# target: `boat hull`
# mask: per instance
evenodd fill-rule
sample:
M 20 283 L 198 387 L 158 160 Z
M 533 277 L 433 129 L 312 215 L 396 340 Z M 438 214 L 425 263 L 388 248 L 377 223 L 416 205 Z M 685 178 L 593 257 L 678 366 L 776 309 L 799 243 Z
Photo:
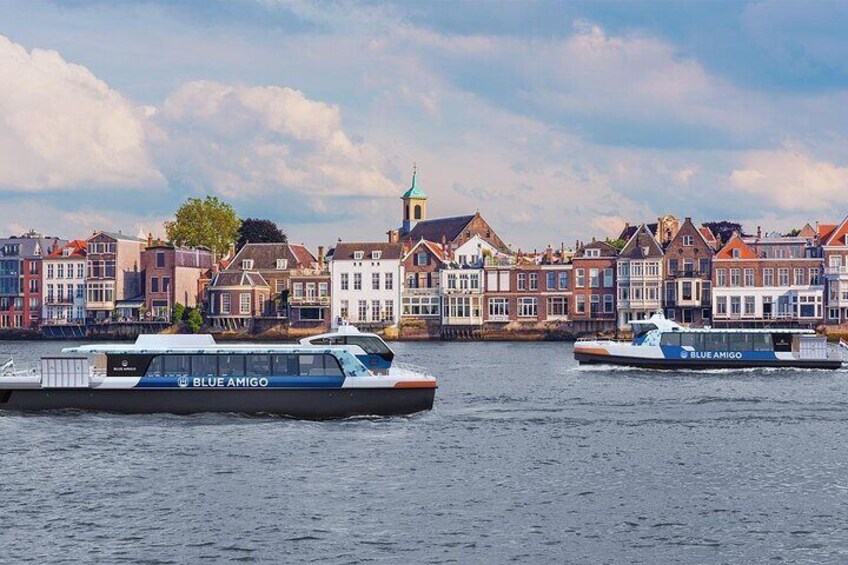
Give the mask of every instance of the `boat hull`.
M 604 365 L 627 366 L 650 369 L 679 369 L 700 370 L 734 368 L 800 368 L 833 370 L 838 369 L 843 365 L 840 360 L 824 359 L 807 360 L 797 359 L 685 359 L 644 357 L 604 354 L 575 351 L 574 357 L 582 365 Z
M 232 390 L 189 389 L 95 389 L 73 388 L 0 390 L 0 409 L 21 411 L 76 410 L 132 414 L 156 413 L 187 414 L 209 412 L 218 412 L 278 415 L 302 419 L 336 419 L 357 416 L 381 416 L 406 415 L 432 409 L 436 388 L 409 388 L 242 389 Z

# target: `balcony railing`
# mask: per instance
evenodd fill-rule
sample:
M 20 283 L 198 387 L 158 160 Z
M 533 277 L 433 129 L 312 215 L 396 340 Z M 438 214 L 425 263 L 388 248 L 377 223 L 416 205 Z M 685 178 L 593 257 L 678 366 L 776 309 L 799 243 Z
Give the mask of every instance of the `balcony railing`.
M 330 303 L 330 296 L 307 296 L 297 297 L 289 296 L 289 303 L 292 305 L 311 305 L 328 306 Z
M 825 268 L 826 275 L 848 275 L 848 266 L 837 266 L 839 267 L 833 266 L 835 267 L 829 267 Z

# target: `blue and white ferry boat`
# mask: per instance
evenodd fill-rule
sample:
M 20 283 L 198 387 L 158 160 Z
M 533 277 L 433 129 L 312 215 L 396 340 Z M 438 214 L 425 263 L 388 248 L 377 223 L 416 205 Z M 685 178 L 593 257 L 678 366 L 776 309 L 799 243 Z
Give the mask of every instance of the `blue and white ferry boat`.
M 628 342 L 609 340 L 581 339 L 574 344 L 574 358 L 581 364 L 606 364 L 661 369 L 699 369 L 777 367 L 836 369 L 842 366 L 841 357 L 829 354 L 826 337 L 816 335 L 813 330 L 793 329 L 704 329 L 684 328 L 658 313 L 647 320 L 631 321 L 634 337 Z
M 63 349 L 70 356 L 42 358 L 40 370 L 16 371 L 7 366 L 0 378 L 0 409 L 23 410 L 75 409 L 127 413 L 151 413 L 160 412 L 180 414 L 206 412 L 263 413 L 310 419 L 340 418 L 363 415 L 402 415 L 432 409 L 436 387 L 436 378 L 422 372 L 397 369 L 385 375 L 369 370 L 347 348 L 329 345 L 217 344 L 210 335 L 197 336 L 140 336 L 134 344 L 88 345 Z

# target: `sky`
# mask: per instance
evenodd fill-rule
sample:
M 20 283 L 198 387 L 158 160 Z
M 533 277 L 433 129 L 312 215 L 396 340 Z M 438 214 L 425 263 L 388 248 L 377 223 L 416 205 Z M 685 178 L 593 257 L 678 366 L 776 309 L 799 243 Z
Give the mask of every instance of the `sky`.
M 400 196 L 409 186 L 414 162 L 431 218 L 481 212 L 502 238 L 520 250 L 617 235 L 624 223 L 650 222 L 668 213 L 701 221 L 735 219 L 749 230 L 787 230 L 811 222 L 840 222 L 848 210 L 848 2 L 579 2 L 310 2 L 302 0 L 105 1 L 0 2 L 0 233 L 36 230 L 53 235 L 83 238 L 98 229 L 164 234 L 163 224 L 186 198 L 216 195 L 230 202 L 241 217 L 269 218 L 293 239 L 313 247 L 343 240 L 380 240 L 402 220 Z

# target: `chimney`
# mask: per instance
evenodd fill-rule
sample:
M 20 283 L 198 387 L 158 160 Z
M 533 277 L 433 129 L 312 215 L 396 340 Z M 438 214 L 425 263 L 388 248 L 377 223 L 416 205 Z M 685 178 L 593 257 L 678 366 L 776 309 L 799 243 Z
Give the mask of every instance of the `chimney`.
M 762 231 L 761 226 L 757 226 L 757 239 L 760 239 L 762 236 Z
M 399 231 L 397 230 L 390 230 L 387 232 L 388 238 L 388 242 L 391 243 L 398 243 L 399 241 Z
M 147 239 L 147 247 L 151 247 L 153 243 L 152 233 L 148 232 Z
M 229 246 L 228 253 L 228 257 L 231 259 L 235 256 L 236 250 L 235 242 L 231 242 Z
M 546 257 L 547 264 L 553 264 L 553 256 L 554 254 L 553 249 L 551 245 L 549 245 L 546 250 L 545 255 L 545 259 Z
M 318 246 L 318 256 L 317 258 L 319 270 L 324 268 L 325 260 L 324 246 Z

